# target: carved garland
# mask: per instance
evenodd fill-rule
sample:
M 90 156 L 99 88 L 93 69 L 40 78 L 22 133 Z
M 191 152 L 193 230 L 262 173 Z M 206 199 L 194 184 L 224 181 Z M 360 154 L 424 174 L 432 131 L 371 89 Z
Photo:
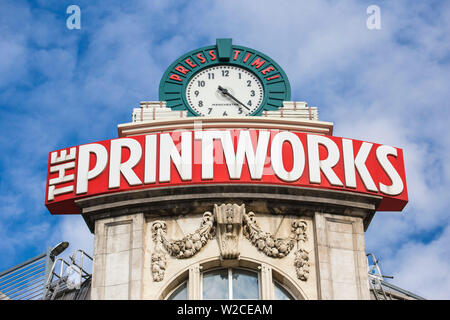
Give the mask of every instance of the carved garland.
M 154 281 L 162 281 L 164 277 L 164 273 L 166 266 L 166 258 L 164 248 L 170 255 L 180 259 L 182 259 L 191 257 L 201 250 L 204 245 L 215 236 L 214 218 L 210 212 L 204 212 L 201 225 L 194 233 L 186 235 L 183 239 L 170 242 L 166 236 L 166 224 L 162 221 L 155 221 L 152 225 L 152 230 L 153 240 L 155 244 L 155 249 L 151 256 L 152 264 L 152 272 Z
M 239 256 L 238 241 L 239 226 L 243 224 L 243 233 L 246 238 L 261 251 L 269 257 L 280 258 L 287 256 L 296 244 L 297 248 L 295 254 L 294 265 L 296 269 L 297 278 L 303 281 L 307 281 L 309 274 L 309 252 L 300 247 L 300 243 L 307 242 L 306 232 L 307 224 L 305 220 L 294 220 L 291 225 L 291 235 L 287 238 L 275 238 L 272 234 L 263 231 L 257 223 L 253 211 L 246 214 L 244 205 L 240 206 L 228 204 L 220 206 L 215 205 L 213 216 L 211 212 L 205 212 L 202 219 L 201 226 L 194 233 L 186 235 L 182 240 L 171 241 L 167 240 L 166 223 L 162 221 L 155 221 L 152 225 L 152 233 L 155 249 L 151 256 L 153 280 L 162 282 L 167 264 L 166 257 L 166 252 L 172 256 L 179 259 L 190 258 L 200 251 L 215 235 L 216 231 L 214 224 L 215 219 L 219 227 L 219 242 L 222 258 L 227 259 L 235 259 Z
M 309 253 L 300 247 L 300 242 L 307 242 L 307 237 L 306 233 L 307 223 L 303 220 L 296 220 L 291 223 L 291 235 L 287 238 L 276 238 L 271 234 L 262 230 L 255 220 L 255 215 L 252 211 L 247 214 L 244 214 L 243 220 L 244 224 L 243 233 L 246 238 L 261 251 L 269 257 L 278 258 L 282 258 L 288 255 L 297 243 L 297 249 L 294 262 L 298 279 L 305 281 L 308 279 L 309 273 Z

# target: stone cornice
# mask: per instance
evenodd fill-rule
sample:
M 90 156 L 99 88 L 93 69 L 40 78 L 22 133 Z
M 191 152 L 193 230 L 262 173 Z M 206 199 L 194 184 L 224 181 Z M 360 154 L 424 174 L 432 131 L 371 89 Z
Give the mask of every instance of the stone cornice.
M 221 118 L 199 117 L 191 117 L 185 118 L 148 121 L 120 124 L 118 126 L 118 137 L 125 137 L 150 133 L 178 130 L 229 129 L 229 128 L 244 129 L 258 129 L 279 130 L 303 132 L 329 135 L 333 135 L 333 123 L 313 120 L 300 120 L 289 118 L 261 117 L 231 117 Z

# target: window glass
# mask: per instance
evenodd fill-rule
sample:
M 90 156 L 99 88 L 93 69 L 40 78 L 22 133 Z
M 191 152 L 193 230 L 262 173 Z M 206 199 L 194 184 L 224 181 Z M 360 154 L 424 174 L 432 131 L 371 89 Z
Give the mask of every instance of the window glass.
M 274 282 L 274 299 L 277 300 L 294 300 L 294 299 L 290 293 L 280 285 L 278 283 Z
M 229 290 L 228 269 L 222 269 L 203 273 L 203 299 L 229 299 L 229 293 L 228 295 Z
M 211 299 L 223 300 L 232 299 L 255 299 L 253 300 L 260 299 L 260 292 L 259 273 L 254 271 L 243 269 L 226 268 L 222 269 L 218 269 L 202 273 L 202 298 L 206 300 Z M 295 300 L 291 293 L 283 286 L 274 280 L 273 282 L 274 290 L 274 299 L 279 300 Z M 187 286 L 186 283 L 175 290 L 169 299 L 187 299 Z
M 176 289 L 168 298 L 168 300 L 187 300 L 187 281 L 186 281 Z
M 232 283 L 233 299 L 259 299 L 258 277 L 257 273 L 239 269 L 232 269 Z

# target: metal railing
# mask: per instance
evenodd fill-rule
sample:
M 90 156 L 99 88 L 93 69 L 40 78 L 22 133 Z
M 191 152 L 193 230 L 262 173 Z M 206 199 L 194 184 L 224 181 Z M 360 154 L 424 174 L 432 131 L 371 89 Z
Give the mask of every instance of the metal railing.
M 376 300 L 392 300 L 392 295 L 388 294 L 384 289 L 383 284 L 383 279 L 386 278 L 394 279 L 390 276 L 383 275 L 379 266 L 379 261 L 372 252 L 365 255 L 368 257 L 369 265 L 368 276 L 369 282 L 369 286 L 373 293 Z M 373 260 L 371 265 L 370 260 Z
M 42 299 L 49 300 L 53 300 L 59 295 L 64 293 L 68 289 L 79 289 L 83 283 L 91 278 L 91 273 L 85 269 L 85 265 L 86 257 L 92 264 L 92 257 L 88 255 L 84 250 L 77 250 L 69 257 L 70 263 L 66 262 L 62 257 L 55 260 L 48 274 L 45 284 L 45 290 Z
M 53 262 L 50 256 L 50 252 L 48 251 L 26 261 L 20 264 L 0 273 L 0 300 L 37 300 L 42 298 L 44 293 L 44 286 L 47 274 Z

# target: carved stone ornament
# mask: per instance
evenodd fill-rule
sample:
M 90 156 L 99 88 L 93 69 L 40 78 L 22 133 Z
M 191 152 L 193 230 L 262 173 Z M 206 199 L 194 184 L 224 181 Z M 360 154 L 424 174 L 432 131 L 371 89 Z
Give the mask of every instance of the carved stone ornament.
M 152 273 L 154 281 L 162 281 L 164 277 L 164 273 L 167 265 L 165 254 L 162 244 L 162 240 L 167 228 L 165 222 L 161 221 L 155 221 L 152 226 L 152 230 L 153 240 L 155 244 L 155 248 L 153 253 L 151 257 L 152 265 Z
M 152 225 L 152 230 L 153 240 L 155 244 L 155 248 L 152 254 L 152 272 L 154 281 L 162 281 L 164 277 L 164 273 L 166 265 L 165 251 L 170 254 L 170 255 L 180 259 L 191 257 L 197 253 L 208 241 L 215 236 L 214 218 L 211 212 L 204 212 L 201 225 L 194 233 L 189 234 L 180 240 L 170 241 L 167 239 L 166 226 L 165 222 L 161 221 L 155 221 Z
M 309 258 L 308 251 L 307 251 L 303 249 L 298 249 L 300 250 L 296 251 L 295 256 L 294 265 L 296 269 L 297 278 L 303 281 L 307 281 L 307 280 L 309 276 Z
M 244 224 L 243 233 L 246 238 L 261 251 L 269 257 L 278 258 L 282 258 L 288 255 L 295 245 L 297 245 L 297 250 L 295 254 L 295 259 L 294 263 L 298 279 L 305 281 L 308 279 L 309 271 L 309 252 L 300 247 L 300 242 L 307 242 L 307 237 L 306 233 L 307 223 L 303 220 L 296 220 L 291 223 L 291 235 L 287 238 L 276 238 L 271 234 L 262 230 L 255 220 L 255 215 L 252 211 L 247 214 L 244 214 Z
M 215 203 L 214 208 L 214 214 L 216 219 L 218 231 L 218 240 L 222 259 L 235 259 L 239 257 L 239 240 L 242 224 L 242 219 L 245 212 L 245 207 L 243 203 L 240 207 L 236 204 L 223 204 L 219 206 Z
M 244 215 L 244 226 L 243 233 L 246 238 L 261 251 L 268 256 L 276 258 L 280 258 L 284 257 L 289 254 L 293 247 L 295 243 L 294 239 L 292 235 L 288 239 L 276 238 L 269 233 L 263 231 L 260 227 L 255 220 L 255 214 L 252 212 Z
M 217 232 L 213 222 L 217 222 L 218 240 L 222 259 L 237 259 L 239 255 L 239 239 L 242 231 L 243 235 L 260 251 L 271 258 L 285 258 L 296 245 L 294 265 L 296 269 L 297 278 L 303 281 L 307 281 L 309 274 L 309 252 L 302 248 L 299 243 L 305 243 L 307 239 L 306 231 L 307 223 L 303 220 L 296 220 L 291 223 L 291 234 L 286 238 L 277 238 L 273 235 L 262 230 L 256 221 L 254 212 L 245 213 L 245 204 L 240 205 L 234 204 L 221 204 L 221 206 L 214 204 L 214 215 L 210 212 L 204 212 L 200 227 L 193 233 L 189 234 L 180 240 L 171 241 L 167 239 L 166 223 L 162 221 L 154 221 L 151 227 L 154 244 L 154 251 L 151 256 L 153 281 L 162 281 L 167 264 L 166 257 L 166 252 L 173 257 L 180 259 L 190 258 L 200 251 Z

